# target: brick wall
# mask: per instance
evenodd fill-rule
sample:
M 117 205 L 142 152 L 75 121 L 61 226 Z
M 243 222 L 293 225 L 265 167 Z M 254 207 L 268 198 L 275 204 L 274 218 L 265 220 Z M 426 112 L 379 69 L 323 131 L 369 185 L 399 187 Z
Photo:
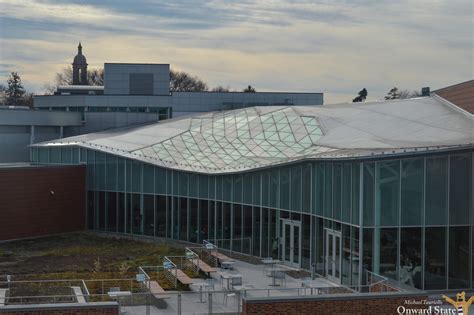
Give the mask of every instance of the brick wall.
M 15 306 L 11 305 L 3 307 L 0 307 L 0 314 L 5 315 L 70 315 L 119 315 L 119 305 L 115 302 L 105 302 L 103 303 L 73 304 L 36 305 L 23 305 Z
M 465 82 L 433 91 L 438 95 L 444 98 L 452 103 L 469 112 L 474 114 L 474 80 L 472 80 Z
M 24 167 L 0 167 L 0 240 L 6 240 L 69 232 L 85 229 L 85 166 L 26 166 Z
M 414 300 L 419 301 L 428 299 L 426 295 L 414 295 L 404 296 L 399 294 L 393 295 L 388 293 L 384 295 L 377 295 L 363 294 L 355 296 L 342 295 L 330 297 L 326 296 L 303 297 L 284 300 L 280 299 L 256 300 L 258 299 L 244 299 L 243 310 L 243 315 L 260 315 L 264 314 L 281 315 L 316 315 L 320 314 L 329 315 L 333 314 L 344 315 L 358 315 L 375 314 L 379 315 L 390 314 L 390 315 L 397 314 L 397 307 L 402 306 L 409 308 L 427 308 L 427 305 L 419 305 L 415 306 L 406 304 L 407 300 Z

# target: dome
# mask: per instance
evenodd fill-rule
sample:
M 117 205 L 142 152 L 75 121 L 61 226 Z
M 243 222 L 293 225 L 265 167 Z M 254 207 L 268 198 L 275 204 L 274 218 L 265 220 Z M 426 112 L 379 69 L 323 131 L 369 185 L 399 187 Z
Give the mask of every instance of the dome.
M 76 56 L 74 57 L 73 64 L 83 65 L 87 65 L 86 57 L 82 54 L 82 46 L 80 41 L 78 47 L 78 52 Z
M 86 57 L 85 56 L 81 54 L 78 54 L 74 57 L 73 64 L 87 64 L 86 59 Z

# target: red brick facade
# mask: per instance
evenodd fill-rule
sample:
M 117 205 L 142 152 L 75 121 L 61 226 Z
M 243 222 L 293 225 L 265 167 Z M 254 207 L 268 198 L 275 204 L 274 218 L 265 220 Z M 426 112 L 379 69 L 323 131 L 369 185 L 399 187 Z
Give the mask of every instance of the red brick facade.
M 119 315 L 119 307 L 117 303 L 92 303 L 89 305 L 67 304 L 57 304 L 53 306 L 41 305 L 35 305 L 27 306 L 29 305 L 19 306 L 8 306 L 4 308 L 0 308 L 0 313 L 7 315 L 77 315 Z
M 316 297 L 308 299 L 289 299 L 285 301 L 277 300 L 260 301 L 244 300 L 243 307 L 243 315 L 262 315 L 266 314 L 277 315 L 329 315 L 333 314 L 342 315 L 367 315 L 365 314 L 390 315 L 397 314 L 397 308 L 401 306 L 425 309 L 426 305 L 413 306 L 405 304 L 407 300 L 414 300 L 419 301 L 428 299 L 425 295 L 416 296 L 403 296 L 397 295 L 375 296 L 371 297 L 370 295 L 349 297 L 347 296 L 321 297 Z
M 27 166 L 23 167 L 0 167 L 0 241 L 5 240 L 23 238 L 81 230 L 85 229 L 85 166 Z
M 474 115 L 474 80 L 469 81 L 447 87 L 434 91 L 434 93 L 442 97 L 450 102 L 467 111 Z

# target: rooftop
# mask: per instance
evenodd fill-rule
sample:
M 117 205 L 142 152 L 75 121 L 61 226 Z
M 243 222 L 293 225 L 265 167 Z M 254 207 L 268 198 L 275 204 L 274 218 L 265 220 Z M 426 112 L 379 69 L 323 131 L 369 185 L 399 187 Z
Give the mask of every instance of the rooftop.
M 204 173 L 230 173 L 260 168 L 283 163 L 308 159 L 345 159 L 392 155 L 412 154 L 428 150 L 436 151 L 470 147 L 474 147 L 474 117 L 458 109 L 440 97 L 435 96 L 391 101 L 343 104 L 319 106 L 274 106 L 256 107 L 220 112 L 215 112 L 175 119 L 149 125 L 123 128 L 46 142 L 35 146 L 76 145 L 146 162 L 168 168 Z

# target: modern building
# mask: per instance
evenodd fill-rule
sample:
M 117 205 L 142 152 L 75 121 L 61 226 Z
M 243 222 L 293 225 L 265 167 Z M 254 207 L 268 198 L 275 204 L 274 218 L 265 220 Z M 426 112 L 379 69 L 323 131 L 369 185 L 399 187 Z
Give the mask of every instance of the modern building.
M 82 52 L 82 45 L 78 44 L 78 52 L 73 61 L 73 85 L 65 86 L 59 86 L 55 95 L 34 96 L 34 107 L 40 110 L 81 112 L 83 119 L 83 125 L 77 128 L 67 130 L 69 136 L 99 131 L 136 124 L 154 122 L 170 118 L 199 113 L 256 106 L 281 105 L 323 105 L 323 93 L 264 92 L 249 93 L 239 92 L 170 92 L 170 64 L 104 63 L 104 86 L 87 86 L 87 61 L 85 56 Z
M 474 117 L 436 95 L 429 97 L 380 102 L 316 106 L 260 106 L 174 118 L 159 123 L 118 129 L 46 142 L 31 146 L 32 162 L 38 164 L 85 164 L 87 169 L 87 222 L 90 229 L 173 239 L 195 243 L 209 240 L 221 248 L 258 257 L 278 256 L 286 265 L 316 272 L 344 285 L 358 286 L 364 283 L 367 270 L 425 290 L 474 289 L 474 228 L 473 189 Z
M 28 162 L 30 158 L 28 146 L 31 144 L 59 138 L 62 138 L 68 128 L 76 128 L 82 125 L 80 113 L 71 112 L 48 112 L 31 110 L 27 107 L 15 106 L 0 106 L 0 163 L 13 162 Z

